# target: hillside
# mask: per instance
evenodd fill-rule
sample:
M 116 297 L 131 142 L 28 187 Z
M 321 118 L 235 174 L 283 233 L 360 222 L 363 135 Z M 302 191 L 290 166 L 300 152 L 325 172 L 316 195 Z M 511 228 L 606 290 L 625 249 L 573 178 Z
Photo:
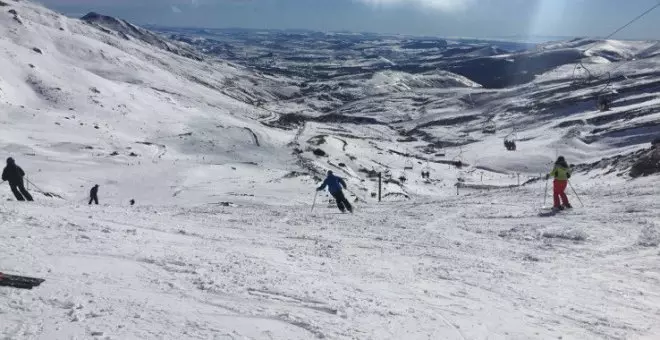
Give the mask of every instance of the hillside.
M 234 172 L 247 173 L 271 168 L 282 175 L 288 173 L 293 157 L 282 147 L 291 140 L 287 133 L 263 126 L 258 120 L 269 114 L 249 104 L 257 98 L 278 98 L 281 88 L 267 88 L 269 84 L 281 81 L 229 63 L 202 61 L 161 49 L 161 40 L 124 39 L 109 26 L 102 29 L 96 24 L 66 18 L 27 2 L 19 2 L 4 10 L 0 18 L 0 62 L 4 65 L 0 71 L 0 93 L 2 120 L 9 129 L 3 130 L 3 141 L 0 147 L 4 154 L 13 156 L 28 172 L 33 182 L 44 189 L 72 200 L 85 195 L 85 188 L 94 183 L 103 184 L 108 199 L 115 203 L 126 202 L 131 198 L 147 203 L 172 201 L 174 195 L 182 202 L 201 195 Z M 163 180 L 157 188 L 144 181 L 151 176 Z M 223 191 L 241 191 L 229 183 L 223 183 Z M 263 84 L 265 90 L 255 89 L 253 83 Z

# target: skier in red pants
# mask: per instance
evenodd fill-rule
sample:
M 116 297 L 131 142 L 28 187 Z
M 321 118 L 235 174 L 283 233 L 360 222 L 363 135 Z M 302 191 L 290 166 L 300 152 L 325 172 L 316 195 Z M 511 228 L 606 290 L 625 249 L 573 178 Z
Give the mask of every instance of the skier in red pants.
M 565 193 L 568 183 L 568 181 L 571 176 L 571 170 L 563 156 L 559 156 L 551 173 L 546 176 L 547 180 L 550 176 L 554 177 L 553 188 L 553 197 L 554 203 L 553 210 L 557 211 L 572 208 Z

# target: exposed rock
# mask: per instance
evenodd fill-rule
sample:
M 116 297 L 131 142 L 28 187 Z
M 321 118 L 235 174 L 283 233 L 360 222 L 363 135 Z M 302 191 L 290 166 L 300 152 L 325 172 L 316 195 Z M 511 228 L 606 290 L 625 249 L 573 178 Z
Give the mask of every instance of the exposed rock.
M 630 176 L 634 178 L 660 173 L 660 144 L 655 143 L 653 147 L 642 154 L 639 158 L 632 166 L 630 170 Z

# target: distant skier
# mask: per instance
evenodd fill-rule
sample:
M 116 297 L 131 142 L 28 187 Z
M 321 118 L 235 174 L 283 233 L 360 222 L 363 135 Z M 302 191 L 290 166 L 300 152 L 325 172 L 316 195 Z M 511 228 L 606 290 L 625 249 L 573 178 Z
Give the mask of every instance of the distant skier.
M 352 213 L 353 210 L 351 205 L 345 197 L 342 190 L 347 188 L 345 181 L 340 177 L 334 175 L 332 171 L 327 171 L 327 177 L 319 188 L 317 188 L 317 191 L 322 191 L 327 186 L 330 193 L 336 201 L 338 207 L 341 212 L 345 212 L 347 210 Z
M 24 186 L 24 182 L 23 178 L 25 175 L 24 171 L 17 165 L 15 163 L 14 159 L 10 157 L 7 160 L 7 164 L 3 171 L 2 176 L 2 180 L 8 182 L 11 190 L 18 201 L 33 201 L 33 198 Z
M 91 203 L 93 202 L 97 205 L 99 204 L 98 197 L 98 192 L 99 186 L 97 183 L 90 191 L 90 196 L 89 205 L 93 204 Z
M 563 156 L 559 156 L 551 173 L 546 176 L 547 180 L 551 175 L 554 179 L 553 186 L 553 197 L 554 203 L 553 210 L 557 211 L 567 208 L 572 208 L 565 193 L 568 183 L 568 181 L 571 176 L 571 170 L 564 157 Z

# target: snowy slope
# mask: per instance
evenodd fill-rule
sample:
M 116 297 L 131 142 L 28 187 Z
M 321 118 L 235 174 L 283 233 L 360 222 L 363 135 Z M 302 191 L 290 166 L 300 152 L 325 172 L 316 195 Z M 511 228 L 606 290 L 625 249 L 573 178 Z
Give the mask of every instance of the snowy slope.
M 6 10 L 0 17 L 0 64 L 0 98 L 2 102 L 3 139 L 0 147 L 7 156 L 13 156 L 43 190 L 55 192 L 69 199 L 85 195 L 88 185 L 101 183 L 112 202 L 126 202 L 133 197 L 139 201 L 187 201 L 187 191 L 194 197 L 217 194 L 214 188 L 236 172 L 251 178 L 271 167 L 274 178 L 288 173 L 294 160 L 283 147 L 294 136 L 262 126 L 258 120 L 270 114 L 247 103 L 253 99 L 273 96 L 267 92 L 247 92 L 244 87 L 258 80 L 266 86 L 272 79 L 226 63 L 197 61 L 164 51 L 142 41 L 128 41 L 80 21 L 66 18 L 27 2 L 17 2 L 10 5 L 21 19 L 19 24 Z M 163 179 L 158 188 L 143 180 L 151 176 Z M 242 191 L 242 187 L 223 187 L 224 192 Z
M 271 206 L 252 203 L 234 207 L 207 205 L 192 207 L 100 207 L 42 204 L 37 211 L 30 205 L 6 204 L 3 208 L 0 266 L 6 271 L 46 277 L 46 282 L 33 291 L 17 291 L 0 287 L 0 334 L 11 339 L 383 339 L 656 339 L 660 331 L 658 245 L 660 238 L 657 201 L 659 193 L 654 181 L 644 180 L 633 184 L 576 188 L 587 206 L 555 217 L 537 217 L 535 208 L 542 203 L 542 183 L 526 188 L 471 192 L 465 196 L 378 205 L 359 205 L 355 216 L 338 215 L 322 201 L 311 214 L 308 205 Z

